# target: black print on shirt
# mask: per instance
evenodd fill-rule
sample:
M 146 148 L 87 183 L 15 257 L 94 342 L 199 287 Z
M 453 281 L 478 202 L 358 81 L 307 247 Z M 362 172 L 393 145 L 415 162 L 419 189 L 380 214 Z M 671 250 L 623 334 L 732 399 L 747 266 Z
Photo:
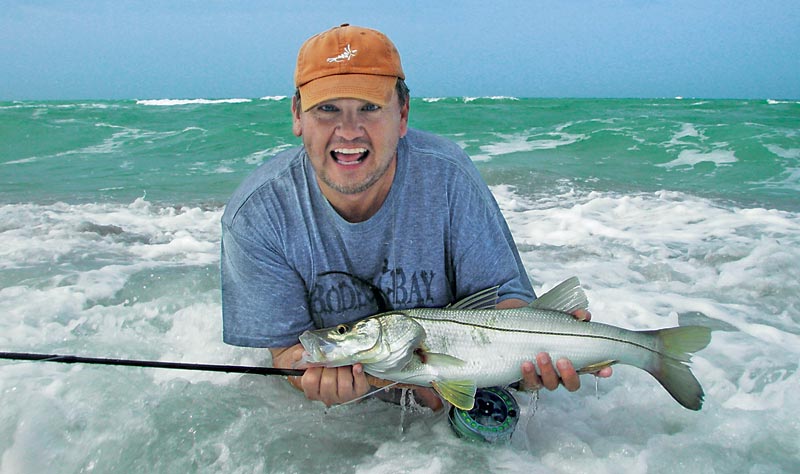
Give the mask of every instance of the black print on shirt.
M 432 284 L 436 273 L 432 271 L 416 271 L 408 273 L 402 268 L 390 268 L 385 260 L 381 275 L 377 275 L 372 282 L 349 273 L 341 271 L 331 271 L 320 273 L 309 294 L 309 305 L 313 319 L 318 327 L 326 327 L 344 321 L 349 321 L 398 308 L 419 307 L 433 304 Z
M 403 268 L 391 269 L 388 265 L 388 260 L 384 260 L 384 264 L 381 277 L 378 285 L 383 289 L 395 307 L 402 305 L 405 307 L 410 307 L 423 306 L 434 302 L 431 290 L 434 276 L 434 271 L 413 271 L 409 277 Z
M 369 290 L 372 296 L 371 301 L 373 301 L 377 307 L 378 312 L 385 312 L 391 310 L 392 308 L 383 290 L 369 282 L 347 272 L 333 271 L 318 274 L 319 277 L 324 277 L 330 275 L 341 275 L 361 284 L 364 288 Z M 348 309 L 355 306 L 350 306 L 345 302 L 349 299 L 354 302 L 359 299 L 356 288 L 349 285 L 342 281 L 337 286 L 336 294 L 330 293 L 330 288 L 326 294 L 330 298 L 325 298 L 341 302 L 341 309 Z

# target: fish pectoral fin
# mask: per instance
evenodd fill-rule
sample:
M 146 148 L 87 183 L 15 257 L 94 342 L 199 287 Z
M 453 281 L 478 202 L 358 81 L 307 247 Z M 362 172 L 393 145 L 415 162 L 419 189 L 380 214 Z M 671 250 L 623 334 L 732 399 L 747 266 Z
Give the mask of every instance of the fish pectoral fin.
M 467 363 L 463 360 L 443 353 L 433 353 L 424 351 L 419 353 L 420 359 L 423 363 L 436 366 L 455 367 L 462 367 Z
M 433 381 L 431 384 L 439 395 L 457 408 L 464 410 L 470 410 L 474 407 L 475 397 L 477 387 L 474 381 L 468 380 L 452 380 L 448 381 Z
M 585 366 L 575 371 L 580 375 L 592 373 L 595 373 L 607 367 L 609 367 L 617 363 L 617 360 L 608 360 L 599 362 Z

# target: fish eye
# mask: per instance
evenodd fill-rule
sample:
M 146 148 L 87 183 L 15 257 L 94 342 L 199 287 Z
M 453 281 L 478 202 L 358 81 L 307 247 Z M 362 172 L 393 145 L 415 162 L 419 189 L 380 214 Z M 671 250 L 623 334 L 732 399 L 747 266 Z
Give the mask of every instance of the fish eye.
M 350 329 L 348 325 L 344 324 L 339 324 L 341 325 L 336 326 L 336 332 L 341 335 L 343 335 L 347 333 Z

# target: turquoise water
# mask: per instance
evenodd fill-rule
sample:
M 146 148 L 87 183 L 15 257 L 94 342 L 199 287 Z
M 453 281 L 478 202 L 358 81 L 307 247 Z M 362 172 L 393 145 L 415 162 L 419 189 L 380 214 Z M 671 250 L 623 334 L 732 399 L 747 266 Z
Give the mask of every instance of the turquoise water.
M 540 189 L 543 184 L 566 180 L 586 188 L 631 192 L 667 189 L 757 206 L 796 210 L 800 178 L 800 103 L 769 101 L 497 99 L 413 99 L 411 125 L 439 133 L 459 142 L 480 164 L 489 182 L 509 182 L 524 189 Z M 117 101 L 76 103 L 32 102 L 0 103 L 1 202 L 126 202 L 146 194 L 155 202 L 180 203 L 210 201 L 222 204 L 244 175 L 275 152 L 299 142 L 291 133 L 286 97 L 257 100 L 201 101 Z
M 331 410 L 307 401 L 279 378 L 117 367 L 97 367 L 0 361 L 0 473 L 147 472 L 634 472 L 710 472 L 787 473 L 799 471 L 800 406 L 797 395 L 800 371 L 800 102 L 674 99 L 600 100 L 490 98 L 412 99 L 411 125 L 446 135 L 469 151 L 503 209 L 532 282 L 540 292 L 575 274 L 582 279 L 595 320 L 635 329 L 694 323 L 714 327 L 713 343 L 694 358 L 694 371 L 708 394 L 702 412 L 681 409 L 646 373 L 620 366 L 609 381 L 584 377 L 580 392 L 544 392 L 534 406 L 526 395 L 518 395 L 527 415 L 509 446 L 470 445 L 454 437 L 442 416 L 406 412 L 376 400 Z M 56 102 L 0 102 L 0 351 L 70 353 L 91 356 L 225 364 L 269 364 L 266 351 L 225 346 L 221 341 L 219 282 L 219 219 L 229 194 L 249 172 L 276 152 L 300 142 L 291 133 L 288 98 L 259 99 Z

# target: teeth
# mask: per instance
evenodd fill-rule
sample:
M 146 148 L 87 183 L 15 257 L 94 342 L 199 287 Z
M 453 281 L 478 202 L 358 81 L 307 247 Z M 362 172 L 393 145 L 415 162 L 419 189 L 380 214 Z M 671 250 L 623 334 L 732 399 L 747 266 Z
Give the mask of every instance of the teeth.
M 335 153 L 344 154 L 362 154 L 368 151 L 364 148 L 356 148 L 354 149 L 335 149 L 334 151 Z

